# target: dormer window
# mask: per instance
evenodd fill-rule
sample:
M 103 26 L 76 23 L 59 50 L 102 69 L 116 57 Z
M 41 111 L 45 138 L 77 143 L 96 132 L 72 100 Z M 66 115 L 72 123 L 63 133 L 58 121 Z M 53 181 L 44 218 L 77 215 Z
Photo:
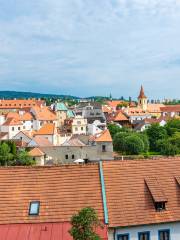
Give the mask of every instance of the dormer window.
M 155 202 L 155 207 L 156 211 L 161 211 L 166 210 L 166 207 L 165 202 Z
M 167 199 L 165 195 L 159 182 L 156 177 L 147 177 L 145 180 L 145 182 L 152 197 L 154 204 L 156 212 L 157 211 L 162 211 L 166 210 L 166 207 Z
M 32 216 L 38 216 L 39 215 L 40 203 L 39 201 L 32 201 L 31 203 L 30 201 L 29 211 L 29 215 Z

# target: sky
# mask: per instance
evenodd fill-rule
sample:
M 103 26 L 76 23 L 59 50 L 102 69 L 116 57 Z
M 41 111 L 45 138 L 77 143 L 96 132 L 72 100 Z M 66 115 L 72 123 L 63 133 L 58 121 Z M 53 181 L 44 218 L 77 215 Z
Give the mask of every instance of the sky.
M 0 90 L 28 91 L 45 93 L 68 94 L 81 97 L 99 95 L 107 96 L 111 93 L 113 97 L 137 97 L 141 84 L 144 86 L 146 95 L 150 98 L 180 98 L 180 0 L 29 0 L 0 0 Z

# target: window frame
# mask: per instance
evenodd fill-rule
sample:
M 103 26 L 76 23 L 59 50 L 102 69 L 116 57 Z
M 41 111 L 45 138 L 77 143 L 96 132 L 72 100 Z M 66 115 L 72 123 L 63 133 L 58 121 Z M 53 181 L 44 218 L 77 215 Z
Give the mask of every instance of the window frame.
M 118 234 L 117 236 L 117 240 L 120 240 L 120 237 L 127 236 L 128 238 L 128 240 L 130 240 L 130 234 L 128 233 L 124 233 L 122 234 Z
M 29 204 L 29 213 L 28 211 L 29 216 L 39 216 L 40 208 L 40 201 L 31 201 Z M 37 212 L 38 213 L 31 213 L 31 208 L 33 204 L 37 204 L 38 205 Z
M 102 146 L 102 152 L 107 152 L 107 148 L 105 147 L 107 147 L 104 143 Z
M 159 230 L 158 231 L 158 240 L 160 240 L 160 233 L 163 232 L 168 232 L 169 234 L 169 240 L 171 240 L 170 229 L 161 229 Z
M 149 238 L 148 240 L 150 240 L 150 236 L 150 231 L 141 231 L 143 232 L 138 232 L 138 240 L 140 240 L 140 235 L 143 234 L 148 234 L 148 238 Z

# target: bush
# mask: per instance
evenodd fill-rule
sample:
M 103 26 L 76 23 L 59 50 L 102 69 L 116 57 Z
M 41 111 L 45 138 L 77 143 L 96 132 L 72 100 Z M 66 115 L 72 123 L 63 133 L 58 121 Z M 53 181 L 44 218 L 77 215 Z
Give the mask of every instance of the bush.
M 176 145 L 170 144 L 172 143 L 168 140 L 160 140 L 157 142 L 157 146 L 159 150 L 162 155 L 171 156 L 173 156 L 177 154 L 178 153 L 178 149 Z
M 131 135 L 133 136 L 127 136 L 125 139 L 125 150 L 127 154 L 131 154 L 131 155 L 135 154 L 139 154 L 143 152 L 144 150 L 144 144 L 142 140 L 139 136 L 135 135 Z

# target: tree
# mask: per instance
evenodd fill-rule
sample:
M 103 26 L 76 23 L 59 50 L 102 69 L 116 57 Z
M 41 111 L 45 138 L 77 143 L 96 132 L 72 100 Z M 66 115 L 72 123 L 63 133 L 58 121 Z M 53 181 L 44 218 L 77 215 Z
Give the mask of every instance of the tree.
M 16 165 L 20 165 L 27 166 L 25 165 L 29 166 L 27 165 L 33 165 L 35 164 L 35 160 L 32 160 L 34 159 L 30 156 L 29 156 L 28 152 L 24 150 L 20 150 L 17 154 Z
M 126 137 L 130 135 L 126 132 L 120 132 L 118 133 L 114 136 L 113 142 L 114 148 L 116 151 L 123 153 L 121 154 L 124 154 L 126 153 Z
M 4 142 L 0 145 L 0 165 L 2 166 L 11 165 L 13 160 L 13 154 L 9 151 L 11 151 L 10 147 Z
M 125 150 L 127 154 L 133 154 L 131 155 L 136 154 L 134 155 L 142 153 L 144 150 L 144 144 L 141 138 L 138 136 L 134 134 L 134 135 L 127 136 L 125 139 Z
M 136 133 L 136 135 L 140 137 L 143 142 L 144 146 L 144 148 L 143 152 L 146 153 L 149 151 L 149 140 L 147 134 L 143 133 L 138 133 L 140 134 Z
M 160 153 L 163 155 L 169 156 L 173 156 L 177 154 L 178 153 L 178 149 L 176 145 L 171 144 L 171 143 L 168 139 L 165 139 L 157 141 L 157 145 Z
M 96 234 L 95 229 L 98 227 L 102 227 L 102 226 L 99 220 L 96 212 L 93 208 L 87 207 L 88 208 L 83 208 L 83 209 L 79 211 L 79 213 L 72 216 L 71 220 L 71 224 L 72 226 L 69 232 L 71 236 L 72 236 L 74 240 L 100 240 L 101 238 Z
M 168 121 L 165 127 L 167 131 L 168 135 L 172 136 L 174 134 L 177 132 L 180 132 L 180 120 L 178 119 L 171 119 L 173 120 Z
M 117 133 L 121 131 L 121 129 L 118 125 L 114 124 L 108 124 L 108 128 L 113 139 L 114 137 Z
M 165 128 L 160 126 L 158 123 L 154 123 L 156 124 L 152 124 L 146 131 L 146 132 L 148 136 L 150 145 L 150 149 L 153 151 L 157 151 L 159 150 L 157 146 L 157 142 L 158 140 L 162 140 L 168 137 L 167 132 Z

